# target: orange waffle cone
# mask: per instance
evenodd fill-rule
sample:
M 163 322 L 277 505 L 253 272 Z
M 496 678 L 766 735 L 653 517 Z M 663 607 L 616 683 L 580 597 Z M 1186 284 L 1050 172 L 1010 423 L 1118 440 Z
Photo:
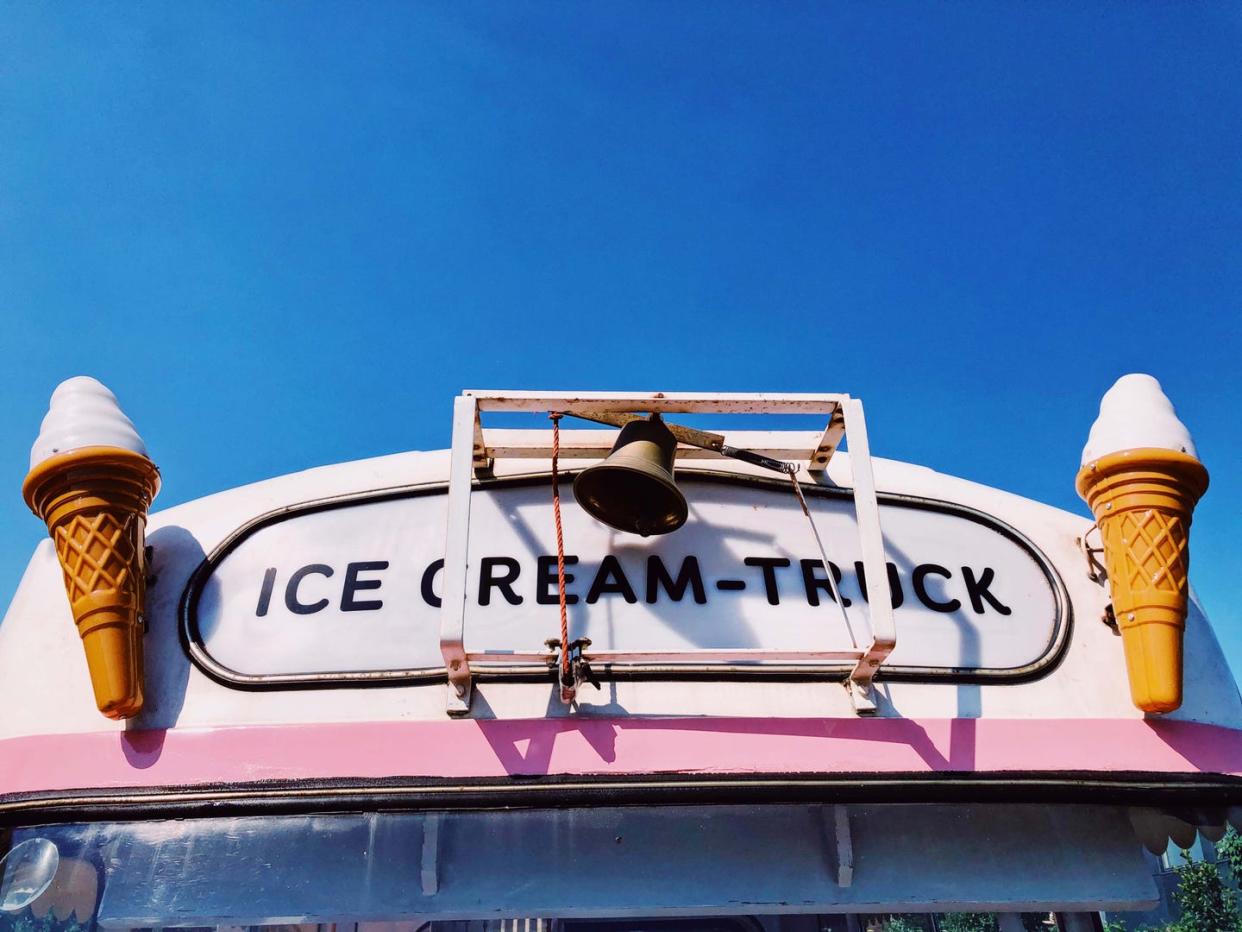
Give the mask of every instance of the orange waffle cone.
M 1099 525 L 1114 611 L 1123 640 L 1132 697 L 1136 706 L 1146 712 L 1169 712 L 1179 707 L 1182 700 L 1183 638 L 1188 602 L 1189 535 L 1193 509 L 1208 486 L 1208 472 L 1198 460 L 1188 454 L 1161 449 L 1134 449 L 1104 456 L 1084 466 L 1078 474 L 1077 489 L 1089 505 Z
M 159 470 L 143 455 L 119 448 L 91 447 L 57 455 L 32 468 L 23 485 L 23 495 L 30 508 L 47 524 L 63 573 L 65 588 L 85 651 L 98 709 L 110 718 L 122 719 L 136 715 L 143 705 L 142 609 L 144 594 L 144 543 L 146 514 L 159 487 Z

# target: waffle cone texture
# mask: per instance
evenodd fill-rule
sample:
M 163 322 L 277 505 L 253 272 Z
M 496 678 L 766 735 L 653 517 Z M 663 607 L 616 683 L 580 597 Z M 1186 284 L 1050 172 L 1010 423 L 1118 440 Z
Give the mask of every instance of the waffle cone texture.
M 144 550 L 146 516 L 160 483 L 158 468 L 143 455 L 114 447 L 88 447 L 51 457 L 28 472 L 22 494 L 31 510 L 46 523 L 61 567 L 65 589 L 84 648 L 97 706 L 108 718 L 123 719 L 137 715 L 143 704 L 142 615 L 145 583 Z
M 1184 453 L 1161 449 L 1132 449 L 1104 456 L 1082 467 L 1077 478 L 1078 493 L 1087 501 L 1099 527 L 1114 612 L 1123 641 L 1133 704 L 1145 712 L 1170 712 L 1180 707 L 1182 700 L 1184 631 L 1189 599 L 1189 534 L 1194 507 L 1208 487 L 1208 472 L 1198 460 Z

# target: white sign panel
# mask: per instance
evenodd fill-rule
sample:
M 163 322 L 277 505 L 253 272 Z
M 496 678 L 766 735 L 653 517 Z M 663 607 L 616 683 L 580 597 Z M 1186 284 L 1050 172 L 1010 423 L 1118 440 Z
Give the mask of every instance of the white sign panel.
M 442 679 L 438 611 L 443 572 L 446 495 L 438 492 L 309 508 L 244 532 L 200 569 L 185 600 L 185 624 L 199 660 L 224 679 L 286 681 L 317 675 L 424 673 Z M 562 498 L 572 637 L 589 636 L 594 650 L 633 651 L 720 649 L 843 650 L 852 647 L 810 530 L 791 491 L 776 485 L 687 478 L 680 482 L 691 504 L 688 524 L 668 536 L 642 538 L 614 531 L 588 517 L 568 495 Z M 1054 653 L 1065 626 L 1065 595 L 1047 560 L 1016 532 L 984 516 L 955 506 L 881 496 L 881 513 L 899 641 L 885 671 L 1027 672 Z M 498 485 L 473 493 L 465 644 L 469 651 L 540 651 L 546 639 L 559 636 L 554 529 L 549 487 L 543 483 Z M 859 643 L 867 639 L 866 588 L 850 497 L 814 494 L 810 500 Z

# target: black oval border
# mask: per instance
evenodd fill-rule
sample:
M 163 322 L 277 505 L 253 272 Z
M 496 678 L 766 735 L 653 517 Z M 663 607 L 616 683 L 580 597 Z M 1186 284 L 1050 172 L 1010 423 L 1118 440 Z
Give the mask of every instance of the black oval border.
M 197 621 L 197 606 L 203 587 L 215 568 L 254 532 L 290 519 L 329 510 L 448 493 L 446 481 L 344 495 L 286 506 L 259 516 L 237 528 L 206 556 L 188 579 L 179 604 L 181 645 L 192 663 L 212 680 L 229 687 L 251 691 L 408 686 L 446 682 L 446 672 L 442 666 L 406 670 L 256 675 L 239 673 L 214 660 L 203 643 Z M 1053 563 L 1027 536 L 998 518 L 965 505 L 895 493 L 877 493 L 879 504 L 943 513 L 973 521 L 1004 536 L 1026 551 L 1043 573 L 1054 598 L 1056 614 L 1052 635 L 1042 655 L 1030 663 L 1017 668 L 882 667 L 876 680 L 954 683 L 1020 683 L 1042 678 L 1060 663 L 1068 643 L 1073 621 L 1069 595 Z M 595 672 L 601 680 L 721 680 L 834 681 L 848 675 L 852 665 L 846 664 L 791 664 L 739 667 L 720 664 L 688 665 L 601 665 Z M 545 666 L 477 664 L 471 666 L 476 680 L 509 681 L 554 680 L 554 671 Z M 741 474 L 696 470 L 684 476 L 688 480 L 786 490 L 782 481 Z M 477 481 L 472 490 L 506 489 L 550 484 L 550 472 Z M 808 495 L 853 500 L 852 488 L 802 484 Z

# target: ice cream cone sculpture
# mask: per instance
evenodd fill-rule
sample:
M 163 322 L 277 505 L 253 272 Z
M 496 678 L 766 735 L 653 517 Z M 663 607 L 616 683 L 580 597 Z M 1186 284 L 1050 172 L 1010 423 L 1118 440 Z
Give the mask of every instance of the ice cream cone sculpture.
M 1194 507 L 1208 487 L 1208 472 L 1200 462 L 1190 436 L 1154 377 L 1134 374 L 1123 377 L 1105 395 L 1085 449 L 1076 488 L 1092 510 L 1100 530 L 1114 613 L 1122 636 L 1132 700 L 1144 712 L 1170 712 L 1182 703 L 1184 629 L 1188 606 L 1189 534 Z
M 117 720 L 134 716 L 143 706 L 143 659 L 144 547 L 146 515 L 160 484 L 159 471 L 147 456 L 141 439 L 108 388 L 93 379 L 78 376 L 57 387 L 31 455 L 31 467 L 23 485 L 23 495 L 31 510 L 46 523 L 62 570 L 65 589 L 85 652 L 97 706 L 104 715 Z

